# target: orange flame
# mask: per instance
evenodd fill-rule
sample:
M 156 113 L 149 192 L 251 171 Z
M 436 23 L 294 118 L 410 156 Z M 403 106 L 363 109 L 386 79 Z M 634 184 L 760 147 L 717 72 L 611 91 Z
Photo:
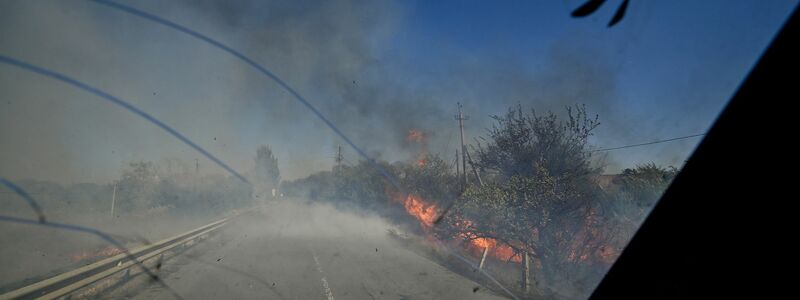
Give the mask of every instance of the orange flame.
M 424 141 L 425 136 L 423 132 L 419 130 L 415 129 L 411 129 L 408 133 L 406 139 L 407 137 L 407 140 L 416 142 L 421 143 Z
M 482 255 L 482 251 L 487 248 L 489 248 L 489 255 L 504 261 L 521 262 L 522 260 L 521 256 L 515 253 L 512 247 L 501 243 L 498 245 L 497 239 L 482 237 L 475 238 L 473 234 L 467 230 L 472 225 L 472 221 L 466 220 L 459 225 L 467 232 L 460 235 L 463 238 L 469 239 L 470 247 L 473 253 L 477 256 Z
M 432 226 L 434 221 L 438 215 L 438 210 L 435 204 L 428 204 L 423 201 L 418 197 L 410 195 L 402 202 L 406 210 L 406 211 L 420 221 L 423 228 L 427 230 Z
M 472 222 L 466 219 L 463 223 L 459 224 L 466 232 L 461 234 L 462 238 L 474 237 L 469 242 L 468 248 L 477 256 L 481 256 L 484 249 L 489 248 L 489 253 L 491 256 L 504 261 L 510 261 L 519 263 L 522 259 L 520 255 L 516 255 L 510 246 L 503 244 L 498 244 L 497 240 L 492 238 L 479 237 L 475 238 L 472 234 L 467 231 Z M 426 202 L 419 197 L 414 195 L 409 195 L 402 202 L 400 197 L 395 197 L 396 201 L 401 202 L 408 213 L 417 219 L 424 230 L 427 231 L 432 227 L 434 221 L 439 214 L 438 207 L 434 204 L 430 204 Z
M 492 238 L 486 237 L 480 237 L 473 232 L 473 222 L 469 220 L 462 220 L 453 224 L 460 229 L 460 233 L 455 238 L 460 238 L 468 241 L 465 247 L 473 256 L 480 257 L 485 249 L 488 249 L 488 254 L 493 257 L 503 261 L 518 263 L 522 262 L 523 256 L 515 251 L 510 245 Z M 425 235 L 430 239 L 435 239 L 430 230 L 433 226 L 433 222 L 439 214 L 439 210 L 437 205 L 424 201 L 421 197 L 413 195 L 409 195 L 405 198 L 399 195 L 395 195 L 392 199 L 402 204 L 407 212 L 418 220 L 424 231 L 430 234 Z M 618 249 L 608 245 L 603 245 L 592 251 L 583 251 L 586 249 L 574 245 L 567 256 L 568 261 L 581 262 L 588 261 L 594 257 L 603 263 L 611 264 L 620 254 Z M 533 239 L 538 240 L 540 233 L 538 229 L 534 228 L 531 233 Z M 538 268 L 541 268 L 541 261 L 535 260 L 530 262 Z M 578 234 L 584 235 L 588 233 L 585 231 Z
M 469 241 L 469 247 L 472 253 L 478 256 L 482 255 L 482 251 L 487 248 L 489 249 L 489 255 L 503 261 L 508 261 L 520 263 L 523 260 L 519 254 L 515 254 L 514 250 L 510 246 L 503 244 L 498 244 L 497 239 L 487 238 L 477 238 Z
M 423 155 L 421 155 L 416 159 L 415 164 L 415 165 L 419 167 L 423 167 L 427 164 L 427 160 L 425 156 Z
M 510 261 L 518 263 L 522 262 L 522 258 L 521 255 L 515 253 L 513 249 L 507 245 L 501 245 L 493 250 L 493 256 L 498 258 L 498 259 L 506 261 Z
M 494 239 L 482 238 L 478 238 L 471 241 L 471 244 L 475 246 L 476 247 L 483 249 L 484 248 L 491 248 L 495 246 L 496 242 Z

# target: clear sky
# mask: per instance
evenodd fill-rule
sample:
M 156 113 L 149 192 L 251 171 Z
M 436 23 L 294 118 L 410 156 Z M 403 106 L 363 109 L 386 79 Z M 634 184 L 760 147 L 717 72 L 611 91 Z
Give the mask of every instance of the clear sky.
M 570 0 L 528 1 L 215 1 L 120 1 L 187 26 L 243 51 L 296 88 L 369 154 L 390 161 L 409 160 L 420 149 L 403 139 L 410 129 L 420 129 L 429 136 L 428 151 L 452 156 L 456 148 L 455 102 L 464 103 L 468 139 L 484 134 L 493 114 L 500 114 L 513 105 L 562 113 L 565 105 L 585 104 L 602 122 L 591 145 L 599 149 L 705 132 L 797 3 L 789 0 L 753 1 L 680 1 L 632 0 L 623 21 L 610 29 L 605 26 L 621 1 L 610 0 L 590 17 L 575 19 L 568 15 L 584 1 Z M 178 130 L 243 173 L 250 171 L 257 145 L 268 144 L 274 148 L 286 179 L 298 178 L 331 166 L 339 138 L 277 85 L 221 51 L 162 26 L 86 1 L 1 1 L 0 6 L 0 53 L 68 74 L 137 105 Z M 36 178 L 67 182 L 114 180 L 127 162 L 138 160 L 191 165 L 200 155 L 150 124 L 87 93 L 7 65 L 0 65 L 0 175 L 11 178 Z M 645 162 L 680 166 L 700 139 L 687 140 L 615 151 L 603 158 L 610 173 Z M 201 159 L 202 172 L 223 173 L 221 169 Z M 345 157 L 352 161 L 358 159 L 352 150 L 345 148 Z

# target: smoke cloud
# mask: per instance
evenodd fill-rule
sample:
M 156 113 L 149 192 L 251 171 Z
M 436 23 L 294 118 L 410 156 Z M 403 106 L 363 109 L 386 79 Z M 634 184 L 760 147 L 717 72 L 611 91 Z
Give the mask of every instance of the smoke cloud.
M 536 57 L 499 51 L 477 50 L 442 41 L 418 45 L 408 45 L 415 6 L 389 1 L 255 1 L 121 1 L 127 5 L 150 12 L 213 37 L 253 58 L 295 88 L 368 154 L 387 161 L 412 160 L 419 150 L 404 141 L 409 130 L 416 129 L 426 133 L 428 151 L 450 160 L 458 142 L 457 122 L 453 119 L 458 101 L 470 119 L 465 125 L 469 142 L 492 124 L 491 115 L 502 114 L 517 103 L 536 110 L 562 112 L 566 105 L 586 104 L 589 112 L 599 114 L 601 123 L 594 141 L 599 148 L 666 138 L 663 128 L 680 127 L 702 133 L 710 122 L 708 118 L 691 122 L 644 107 L 619 81 L 626 67 L 612 52 L 635 46 L 643 38 L 624 39 L 619 49 L 600 49 L 597 36 L 573 28 L 547 41 L 544 53 Z M 0 53 L 65 73 L 133 103 L 189 137 L 243 174 L 251 171 L 257 145 L 271 145 L 279 162 L 284 179 L 295 179 L 332 166 L 338 144 L 344 144 L 332 131 L 278 85 L 222 51 L 166 27 L 89 1 L 3 1 L 0 5 Z M 131 161 L 178 161 L 191 166 L 198 158 L 200 173 L 220 173 L 224 171 L 159 129 L 94 96 L 46 78 L 0 64 L 0 169 L 9 178 L 33 178 L 62 182 L 108 182 L 119 176 L 120 169 Z M 685 140 L 636 155 L 609 156 L 604 159 L 611 172 L 646 159 L 665 164 L 680 164 L 698 140 Z M 644 27 L 650 20 L 633 15 L 628 22 Z M 343 146 L 348 162 L 359 159 L 354 151 Z M 709 110 L 706 104 L 703 115 L 714 115 L 717 111 Z

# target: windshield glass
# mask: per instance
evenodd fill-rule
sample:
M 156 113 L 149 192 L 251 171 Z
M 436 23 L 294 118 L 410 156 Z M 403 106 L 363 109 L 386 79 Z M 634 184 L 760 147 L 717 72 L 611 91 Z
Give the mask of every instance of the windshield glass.
M 0 294 L 0 298 L 62 296 L 98 298 L 455 299 L 585 299 L 591 294 L 796 5 L 798 1 L 606 1 L 584 0 L 522 1 L 223 1 L 19 1 L 0 1 Z

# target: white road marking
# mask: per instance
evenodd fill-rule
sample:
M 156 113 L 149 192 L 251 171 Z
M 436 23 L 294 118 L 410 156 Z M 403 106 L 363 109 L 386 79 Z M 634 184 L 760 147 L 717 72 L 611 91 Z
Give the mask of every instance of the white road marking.
M 311 252 L 317 269 L 319 273 L 323 274 L 322 278 L 321 279 L 324 291 L 325 294 L 328 300 L 335 300 L 332 292 L 329 287 L 326 277 L 325 277 L 317 256 L 313 250 L 312 248 Z

